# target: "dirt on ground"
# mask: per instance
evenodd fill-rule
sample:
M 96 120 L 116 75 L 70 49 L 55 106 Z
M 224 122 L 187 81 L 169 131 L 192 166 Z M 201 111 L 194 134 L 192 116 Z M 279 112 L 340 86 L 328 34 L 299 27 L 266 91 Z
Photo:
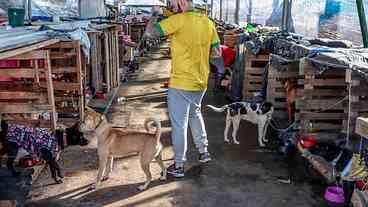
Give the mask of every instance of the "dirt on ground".
M 160 169 L 155 161 L 151 165 L 154 181 L 148 190 L 141 192 L 136 189 L 146 179 L 140 168 L 138 155 L 118 159 L 115 163 L 114 169 L 110 179 L 98 190 L 90 191 L 89 187 L 95 182 L 97 173 L 97 142 L 93 139 L 87 147 L 70 147 L 63 154 L 60 162 L 65 174 L 64 184 L 55 185 L 47 169 L 35 183 L 27 206 L 78 207 L 97 207 L 101 206 L 118 207 L 126 206 L 159 207 L 183 206 L 208 207 L 218 206 L 261 207 L 314 207 L 325 206 L 322 201 L 322 195 L 318 186 L 314 186 L 303 180 L 303 177 L 294 176 L 290 184 L 284 184 L 278 181 L 278 177 L 287 177 L 292 173 L 275 153 L 265 152 L 258 148 L 256 127 L 243 121 L 238 135 L 241 145 L 223 144 L 224 114 L 212 112 L 203 107 L 203 111 L 209 140 L 209 148 L 214 160 L 208 164 L 202 165 L 198 163 L 198 153 L 190 139 L 188 150 L 188 162 L 186 166 L 186 177 L 182 179 L 170 179 L 166 181 L 159 181 Z M 170 123 L 167 113 L 165 89 L 161 87 L 161 83 L 169 77 L 170 59 L 160 58 L 160 53 L 155 53 L 152 58 L 141 65 L 145 71 L 134 80 L 124 84 L 120 87 L 118 97 L 128 97 L 127 104 L 117 103 L 113 105 L 110 120 L 118 125 L 127 125 L 138 130 L 143 130 L 143 122 L 145 118 L 153 116 L 161 120 L 163 127 L 163 134 L 161 139 L 165 146 L 163 156 L 167 167 L 172 163 L 173 151 L 170 142 Z M 221 105 L 226 103 L 223 94 L 214 93 L 210 87 L 205 98 L 204 104 Z

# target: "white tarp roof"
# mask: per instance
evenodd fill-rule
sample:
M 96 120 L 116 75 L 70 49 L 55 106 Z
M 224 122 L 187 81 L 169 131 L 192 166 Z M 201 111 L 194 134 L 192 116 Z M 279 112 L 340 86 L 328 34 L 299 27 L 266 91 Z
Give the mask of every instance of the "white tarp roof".
M 126 3 L 122 4 L 125 6 L 132 6 L 143 7 L 148 6 L 146 7 L 157 6 L 165 6 L 167 5 L 163 2 L 159 0 L 127 0 Z

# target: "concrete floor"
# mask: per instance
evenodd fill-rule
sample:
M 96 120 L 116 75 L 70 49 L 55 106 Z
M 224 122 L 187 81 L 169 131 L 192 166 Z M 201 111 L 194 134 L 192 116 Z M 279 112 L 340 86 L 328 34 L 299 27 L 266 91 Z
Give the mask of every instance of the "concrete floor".
M 206 165 L 199 165 L 197 161 L 198 153 L 191 141 L 188 152 L 187 177 L 179 180 L 158 181 L 159 173 L 159 167 L 155 162 L 151 166 L 155 180 L 148 190 L 140 192 L 135 189 L 144 181 L 144 175 L 140 168 L 137 155 L 120 159 L 116 163 L 111 179 L 105 183 L 101 189 L 89 192 L 88 187 L 95 181 L 97 172 L 96 140 L 94 140 L 86 147 L 69 147 L 63 155 L 61 163 L 65 172 L 66 177 L 64 183 L 59 185 L 53 185 L 49 174 L 46 170 L 34 185 L 31 197 L 28 203 L 29 207 L 51 206 L 55 207 L 62 206 L 86 207 L 109 206 L 113 207 L 130 206 L 152 207 L 157 206 L 187 206 L 210 207 L 216 206 L 263 207 L 314 207 L 325 206 L 322 201 L 322 194 L 317 185 L 313 186 L 304 181 L 304 178 L 293 173 L 293 179 L 291 184 L 283 184 L 277 181 L 277 177 L 285 177 L 289 176 L 289 171 L 275 154 L 262 152 L 257 146 L 255 126 L 242 122 L 239 134 L 240 145 L 223 144 L 224 114 L 216 113 L 203 109 L 210 144 L 209 148 L 214 160 Z M 123 121 L 129 115 L 129 127 L 141 130 L 143 121 L 146 117 L 154 116 L 162 120 L 163 128 L 162 142 L 166 145 L 163 155 L 167 166 L 172 163 L 173 152 L 170 146 L 170 123 L 168 119 L 164 93 L 165 89 L 160 88 L 160 83 L 168 78 L 170 61 L 158 58 L 148 61 L 141 66 L 145 69 L 143 73 L 137 80 L 123 85 L 118 95 L 133 98 L 125 105 L 115 104 L 112 109 L 112 119 L 114 123 L 122 125 L 127 124 Z M 221 105 L 225 103 L 223 96 L 214 94 L 210 89 L 205 98 L 205 104 Z M 139 95 L 153 93 L 146 98 Z M 153 56 L 160 57 L 160 53 Z

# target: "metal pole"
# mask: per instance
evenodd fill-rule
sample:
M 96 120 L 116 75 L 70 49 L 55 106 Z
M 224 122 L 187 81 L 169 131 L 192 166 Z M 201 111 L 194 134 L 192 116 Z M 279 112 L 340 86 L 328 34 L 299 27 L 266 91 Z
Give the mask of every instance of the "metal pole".
M 211 18 L 214 18 L 214 13 L 213 9 L 214 7 L 213 6 L 214 0 L 211 0 L 210 10 L 210 14 Z
M 367 23 L 365 13 L 364 7 L 363 0 L 356 0 L 356 1 L 358 12 L 360 23 L 361 31 L 363 40 L 364 48 L 368 48 L 368 34 Z
M 222 11 L 223 5 L 223 0 L 220 0 L 220 19 L 222 22 L 223 19 L 223 15 L 222 13 L 223 9 Z
M 247 23 L 251 23 L 252 19 L 252 12 L 253 2 L 252 1 L 254 0 L 248 0 L 248 12 L 247 19 Z
M 284 0 L 283 3 L 282 25 L 282 30 L 283 32 L 287 32 L 288 31 L 288 27 L 289 11 L 289 0 Z
M 239 26 L 239 10 L 240 0 L 236 0 L 235 10 L 234 17 L 235 24 L 238 24 Z

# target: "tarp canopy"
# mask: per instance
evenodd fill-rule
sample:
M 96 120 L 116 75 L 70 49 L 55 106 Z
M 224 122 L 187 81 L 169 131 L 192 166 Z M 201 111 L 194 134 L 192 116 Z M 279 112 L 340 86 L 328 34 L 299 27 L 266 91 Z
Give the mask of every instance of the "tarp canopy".
M 159 0 L 127 0 L 126 3 L 122 4 L 125 6 L 143 7 L 162 6 L 166 6 L 167 5 L 163 2 Z
M 291 6 L 291 17 L 292 27 L 295 32 L 310 37 L 328 37 L 334 39 L 344 39 L 352 41 L 357 45 L 361 44 L 362 40 L 357 9 L 356 0 L 293 0 Z M 239 16 L 240 24 L 244 25 L 248 18 L 250 18 L 252 23 L 256 23 L 271 26 L 281 26 L 282 14 L 282 6 L 283 0 L 240 0 L 240 7 Z M 222 9 L 222 19 L 227 21 L 230 23 L 234 23 L 234 17 L 236 0 L 223 0 Z M 220 9 L 220 0 L 214 0 L 214 14 L 215 18 L 219 19 Z M 368 0 L 363 1 L 365 7 L 367 18 L 368 16 Z

